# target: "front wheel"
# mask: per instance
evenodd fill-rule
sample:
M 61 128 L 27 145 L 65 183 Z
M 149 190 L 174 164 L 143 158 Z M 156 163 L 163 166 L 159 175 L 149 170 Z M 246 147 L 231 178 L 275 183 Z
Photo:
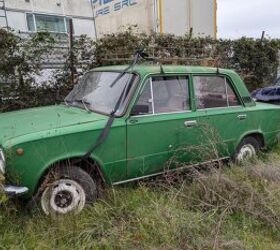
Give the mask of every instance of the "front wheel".
M 261 148 L 259 141 L 253 137 L 245 137 L 239 145 L 237 149 L 236 153 L 234 157 L 234 161 L 238 164 L 241 164 L 248 160 L 253 158 L 256 157 Z
M 74 166 L 69 167 L 57 168 L 47 176 L 47 180 L 50 179 L 44 186 L 40 188 L 42 191 L 40 199 L 41 207 L 46 215 L 63 215 L 72 213 L 73 214 L 78 214 L 85 207 L 86 203 L 91 203 L 97 200 L 97 190 L 96 185 L 92 178 L 83 170 Z

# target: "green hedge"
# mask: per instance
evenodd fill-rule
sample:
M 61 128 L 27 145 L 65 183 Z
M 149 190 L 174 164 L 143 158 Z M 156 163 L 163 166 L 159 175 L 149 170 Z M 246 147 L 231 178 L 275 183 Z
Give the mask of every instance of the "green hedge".
M 208 38 L 191 38 L 187 36 L 180 37 L 172 35 L 151 34 L 151 35 L 135 33 L 130 29 L 125 32 L 108 35 L 96 42 L 84 36 L 74 42 L 73 56 L 75 79 L 91 68 L 105 65 L 126 64 L 130 62 L 136 49 L 145 44 L 147 53 L 152 57 L 156 58 L 164 64 L 198 65 L 230 68 L 236 70 L 241 76 L 250 90 L 270 84 L 276 76 L 279 61 L 278 54 L 280 47 L 280 40 L 242 38 L 237 40 L 216 40 Z M 52 104 L 61 102 L 66 94 L 74 86 L 71 80 L 70 53 L 65 55 L 65 67 L 55 73 L 54 79 L 39 87 L 34 76 L 39 72 L 44 59 L 52 53 L 53 47 L 57 45 L 55 40 L 49 33 L 39 33 L 28 40 L 24 40 L 9 31 L 0 30 L 0 74 L 1 88 L 0 111 L 4 112 L 12 110 Z

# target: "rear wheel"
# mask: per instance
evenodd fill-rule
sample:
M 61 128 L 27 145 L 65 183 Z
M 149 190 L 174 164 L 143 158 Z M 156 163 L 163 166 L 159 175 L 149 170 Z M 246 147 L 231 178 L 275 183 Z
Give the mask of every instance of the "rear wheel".
M 259 142 L 256 138 L 252 137 L 245 137 L 239 145 L 237 149 L 236 153 L 234 157 L 234 161 L 238 164 L 241 164 L 248 160 L 253 158 L 256 157 L 261 148 L 261 146 Z
M 85 171 L 80 168 L 73 166 L 58 168 L 51 172 L 47 177 L 47 182 L 40 188 L 41 192 L 40 201 L 41 207 L 45 214 L 50 215 L 63 215 L 72 213 L 73 214 L 77 214 L 82 211 L 86 203 L 91 203 L 96 201 L 97 197 L 97 190 L 96 185 L 94 181 Z

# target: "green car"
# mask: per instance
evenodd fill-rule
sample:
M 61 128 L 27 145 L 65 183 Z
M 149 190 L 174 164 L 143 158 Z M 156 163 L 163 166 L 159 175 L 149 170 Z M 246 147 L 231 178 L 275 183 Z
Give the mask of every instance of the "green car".
M 255 155 L 261 149 L 270 147 L 277 143 L 280 133 L 280 106 L 254 102 L 239 75 L 230 70 L 200 67 L 177 66 L 138 65 L 124 72 L 127 66 L 113 66 L 98 68 L 86 73 L 65 100 L 64 104 L 0 114 L 0 170 L 6 178 L 5 192 L 10 195 L 21 195 L 26 199 L 34 198 L 40 202 L 43 211 L 47 214 L 79 213 L 87 203 L 96 201 L 100 185 L 116 185 L 149 177 L 195 165 L 232 158 L 239 163 Z

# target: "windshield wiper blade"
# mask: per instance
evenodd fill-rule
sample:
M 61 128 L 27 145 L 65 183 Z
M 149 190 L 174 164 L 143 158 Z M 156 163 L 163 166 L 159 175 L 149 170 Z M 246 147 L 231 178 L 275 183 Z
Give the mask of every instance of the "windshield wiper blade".
M 63 101 L 64 104 L 68 107 L 72 106 L 71 105 L 71 102 L 70 102 L 65 98 Z
M 76 99 L 73 101 L 77 102 L 82 103 L 86 111 L 89 112 L 91 111 L 89 107 L 87 107 L 91 105 L 91 103 L 86 101 L 83 99 Z
M 99 135 L 96 141 L 89 149 L 81 159 L 76 162 L 80 162 L 89 158 L 92 153 L 93 152 L 106 140 L 110 132 L 110 130 L 113 124 L 116 117 L 116 114 L 120 106 L 121 105 L 126 92 L 129 85 L 130 84 L 126 83 L 122 92 L 116 104 L 109 117 L 105 126 Z M 126 74 L 128 70 L 134 67 L 138 62 L 140 58 L 142 58 L 148 60 L 147 56 L 144 52 L 144 46 L 142 46 L 135 54 L 133 62 L 116 78 L 110 86 L 111 88 Z
M 114 80 L 110 86 L 111 88 L 114 87 L 117 82 L 131 69 L 134 68 L 134 67 L 138 62 L 140 58 L 144 58 L 144 60 L 147 56 L 148 55 L 144 53 L 144 48 L 145 50 L 144 46 L 142 47 L 136 51 L 135 56 L 134 54 L 134 58 L 131 64 L 121 72 L 119 76 Z

